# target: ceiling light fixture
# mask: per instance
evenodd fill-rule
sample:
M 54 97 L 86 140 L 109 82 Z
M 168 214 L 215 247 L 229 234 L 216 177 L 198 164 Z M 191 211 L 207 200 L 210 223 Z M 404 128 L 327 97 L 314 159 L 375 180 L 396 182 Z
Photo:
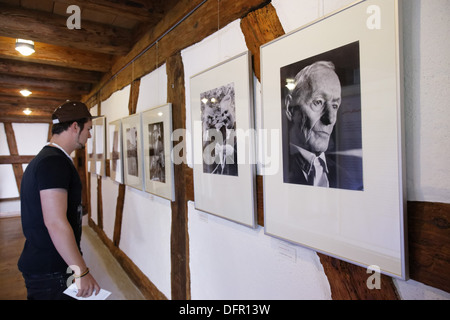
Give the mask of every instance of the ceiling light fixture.
M 33 112 L 28 108 L 27 108 L 23 110 L 23 114 L 24 113 L 27 115 L 29 115 Z
M 16 39 L 15 49 L 25 56 L 28 56 L 34 53 L 35 52 L 34 43 L 34 42 L 30 40 L 20 39 Z
M 27 97 L 33 93 L 27 89 L 24 89 L 19 92 L 25 97 Z

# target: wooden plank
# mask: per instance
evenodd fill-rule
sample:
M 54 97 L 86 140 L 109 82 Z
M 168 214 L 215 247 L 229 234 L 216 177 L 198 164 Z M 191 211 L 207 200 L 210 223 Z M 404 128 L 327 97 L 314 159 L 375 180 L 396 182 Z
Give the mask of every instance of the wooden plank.
M 52 65 L 70 68 L 103 72 L 108 72 L 112 66 L 113 56 L 108 54 L 91 52 L 83 49 L 78 49 L 65 47 L 49 44 L 39 42 L 35 42 L 35 48 L 36 52 L 32 55 L 27 57 L 23 56 L 15 50 L 15 38 L 1 37 L 0 35 L 0 58 L 4 58 Z
M 363 268 L 320 253 L 317 253 L 324 268 L 325 273 L 329 281 L 333 300 L 397 300 L 399 299 L 396 288 L 390 277 L 384 275 L 380 275 L 380 288 L 369 289 L 366 282 L 373 273 L 367 273 L 367 270 Z
M 450 293 L 450 204 L 440 203 L 418 202 L 408 202 L 408 234 L 410 277 L 415 280 Z
M 37 115 L 32 115 L 25 117 L 24 116 L 20 114 L 14 115 L 8 115 L 0 114 L 0 122 L 24 123 L 51 123 L 51 115 L 41 115 L 35 116 Z
M 144 1 L 136 0 L 130 1 L 86 0 L 55 0 L 55 2 L 67 4 L 67 6 L 72 5 L 77 5 L 83 9 L 89 9 L 106 14 L 118 15 L 131 20 L 136 20 L 140 22 L 152 23 L 162 18 L 162 13 L 158 9 L 159 1 Z
M 119 184 L 119 188 L 117 200 L 116 205 L 115 220 L 114 227 L 113 240 L 113 244 L 115 247 L 119 247 L 121 236 L 121 229 L 123 217 L 123 209 L 124 205 L 125 195 L 126 186 L 123 184 Z
M 7 74 L 13 74 L 17 76 L 34 77 L 48 79 L 60 80 L 77 82 L 96 83 L 101 80 L 101 74 L 100 72 L 69 68 L 35 63 L 17 60 L 5 59 L 0 59 L 0 73 Z
M 43 79 L 27 77 L 12 75 L 0 74 L 0 86 L 6 88 L 10 88 L 21 89 L 26 88 L 31 91 L 36 90 L 43 90 L 53 92 L 65 93 L 70 94 L 77 94 L 82 95 L 87 93 L 90 91 L 91 85 L 86 83 L 80 83 L 68 81 L 62 81 L 47 79 Z
M 132 35 L 130 31 L 122 28 L 117 27 L 111 28 L 110 26 L 83 20 L 81 25 L 81 29 L 75 30 L 71 30 L 67 28 L 67 17 L 52 14 L 41 11 L 25 9 L 0 3 L 0 35 L 13 38 L 22 38 L 56 45 L 65 47 L 85 50 L 113 55 L 126 55 L 131 48 L 131 43 Z
M 0 156 L 0 164 L 25 164 L 31 162 L 31 160 L 35 157 L 34 155 L 28 156 L 24 156 L 15 155 L 11 156 Z
M 1 237 L 0 246 L 0 296 L 2 300 L 27 300 L 27 291 L 22 274 L 17 267 L 17 263 L 23 248 L 25 240 L 22 230 L 21 221 L 20 217 L 13 217 L 9 218 L 0 218 L 0 233 Z
M 187 227 L 187 205 L 186 188 L 187 188 L 185 176 L 186 176 L 187 166 L 183 163 L 174 166 L 174 180 L 176 181 L 175 196 L 175 201 L 171 202 L 172 216 L 171 239 L 171 278 L 172 300 L 185 300 L 190 299 L 190 282 L 188 232 Z M 173 130 L 181 129 L 185 128 L 185 113 L 186 115 L 185 105 L 184 69 L 181 54 L 179 53 L 167 59 L 166 65 L 168 80 L 168 101 L 172 103 Z
M 15 137 L 14 131 L 11 123 L 5 121 L 4 125 L 7 141 L 11 157 L 12 156 L 18 156 L 18 150 Z M 12 164 L 15 177 L 17 188 L 20 195 L 20 188 L 21 182 L 23 175 L 23 169 L 22 164 Z
M 261 45 L 265 44 L 285 34 L 284 30 L 279 20 L 275 9 L 271 4 L 264 7 L 249 13 L 248 15 L 241 20 L 241 29 L 244 35 L 247 46 L 252 54 L 253 68 L 256 76 L 261 82 L 260 71 L 260 49 Z

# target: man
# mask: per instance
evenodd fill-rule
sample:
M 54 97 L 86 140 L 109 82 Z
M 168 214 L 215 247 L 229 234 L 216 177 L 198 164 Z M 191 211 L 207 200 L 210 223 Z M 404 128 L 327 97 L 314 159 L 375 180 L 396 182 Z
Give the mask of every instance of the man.
M 285 97 L 286 115 L 289 124 L 288 128 L 289 156 L 288 164 L 284 172 L 284 182 L 323 187 L 356 189 L 360 188 L 354 186 L 350 175 L 342 170 L 325 155 L 329 145 L 330 140 L 337 118 L 337 113 L 341 103 L 341 85 L 332 62 L 318 61 L 302 69 L 295 77 L 295 88 Z
M 77 297 L 87 297 L 98 293 L 100 289 L 96 281 L 90 273 L 82 256 L 80 246 L 82 221 L 81 188 L 81 180 L 70 156 L 73 151 L 84 147 L 87 139 L 91 137 L 90 132 L 93 118 L 84 104 L 80 102 L 66 102 L 57 108 L 52 115 L 53 123 L 51 140 L 28 165 L 23 176 L 21 186 L 21 214 L 23 230 L 26 240 L 18 265 L 19 269 L 22 273 L 26 283 L 28 299 L 49 300 L 70 298 L 62 292 L 67 288 L 69 277 L 75 278 L 78 289 Z M 73 276 L 68 271 L 69 266 L 74 272 Z

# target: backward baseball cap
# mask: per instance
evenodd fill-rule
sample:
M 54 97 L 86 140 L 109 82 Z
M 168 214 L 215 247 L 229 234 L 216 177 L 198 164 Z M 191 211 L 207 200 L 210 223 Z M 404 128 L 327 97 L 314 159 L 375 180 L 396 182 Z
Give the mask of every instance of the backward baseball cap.
M 56 124 L 66 122 L 74 121 L 86 118 L 90 119 L 99 118 L 96 116 L 92 116 L 87 107 L 84 103 L 77 101 L 67 101 L 56 108 L 52 115 L 52 120 L 53 124 Z

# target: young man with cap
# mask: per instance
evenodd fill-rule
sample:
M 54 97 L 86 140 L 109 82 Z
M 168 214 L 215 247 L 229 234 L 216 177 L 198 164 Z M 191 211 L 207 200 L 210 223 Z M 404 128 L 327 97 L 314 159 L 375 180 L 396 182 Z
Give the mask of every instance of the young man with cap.
M 74 277 L 79 290 L 77 296 L 82 297 L 88 297 L 100 291 L 99 285 L 90 273 L 82 256 L 80 246 L 82 222 L 82 187 L 80 178 L 70 156 L 74 150 L 83 148 L 89 137 L 92 126 L 92 117 L 86 105 L 80 102 L 72 102 L 68 101 L 57 108 L 52 115 L 53 123 L 51 140 L 28 165 L 23 176 L 21 186 L 21 214 L 23 231 L 26 239 L 23 251 L 17 265 L 24 276 L 28 299 L 42 299 L 47 300 L 71 298 L 63 293 Z

